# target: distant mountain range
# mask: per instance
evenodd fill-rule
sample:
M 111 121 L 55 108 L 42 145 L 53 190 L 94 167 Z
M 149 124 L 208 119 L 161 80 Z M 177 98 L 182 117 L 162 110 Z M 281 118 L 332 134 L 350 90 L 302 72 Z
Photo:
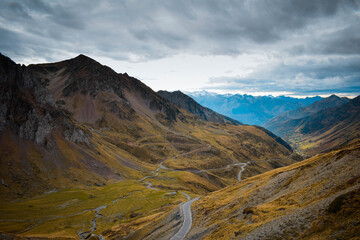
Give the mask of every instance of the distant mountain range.
M 244 95 L 236 94 L 220 94 L 204 91 L 197 92 L 185 92 L 200 104 L 222 114 L 246 124 L 257 125 L 261 125 L 267 120 L 287 111 L 307 106 L 322 99 L 320 96 L 313 97 L 301 98 L 295 98 L 283 96 L 274 97 L 272 96 L 253 96 L 245 94 Z
M 321 152 L 325 152 L 342 146 L 360 137 L 360 96 L 353 99 L 343 98 L 333 95 L 318 102 L 314 103 L 307 107 L 298 109 L 284 113 L 267 121 L 263 126 L 272 131 L 276 134 L 282 137 L 292 145 L 303 152 L 312 155 Z
M 309 116 L 327 108 L 336 107 L 340 106 L 350 101 L 351 100 L 345 97 L 341 98 L 333 94 L 332 96 L 325 98 L 310 105 L 309 106 L 285 112 L 273 118 L 266 121 L 262 126 L 274 132 L 275 134 L 282 135 L 289 130 L 284 125 L 288 121 L 294 119 L 300 119 Z

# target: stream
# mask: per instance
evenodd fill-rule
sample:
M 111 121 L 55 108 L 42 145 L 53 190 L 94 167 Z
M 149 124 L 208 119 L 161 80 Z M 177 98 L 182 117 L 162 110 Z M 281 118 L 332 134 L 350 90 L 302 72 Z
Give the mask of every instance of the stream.
M 107 205 L 102 205 L 95 209 L 95 218 L 93 218 L 92 222 L 92 226 L 90 228 L 91 231 L 83 232 L 78 234 L 78 235 L 82 240 L 89 239 L 89 238 L 94 236 L 98 237 L 98 239 L 102 240 L 104 239 L 102 235 L 93 234 L 94 230 L 95 231 L 97 227 L 97 225 L 96 221 L 99 217 L 100 219 L 103 215 L 98 211 L 107 207 Z

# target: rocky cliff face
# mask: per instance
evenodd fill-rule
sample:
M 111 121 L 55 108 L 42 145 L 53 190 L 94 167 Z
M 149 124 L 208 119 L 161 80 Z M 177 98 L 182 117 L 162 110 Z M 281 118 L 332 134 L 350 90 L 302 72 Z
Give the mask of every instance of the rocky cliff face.
M 97 129 L 99 134 L 101 128 L 107 129 L 114 128 L 123 139 L 141 137 L 140 133 L 144 121 L 150 121 L 146 126 L 153 124 L 161 126 L 160 120 L 168 125 L 176 122 L 180 111 L 175 107 L 138 80 L 125 74 L 119 74 L 92 59 L 82 55 L 72 59 L 56 63 L 32 65 L 26 66 L 17 64 L 7 57 L 0 54 L 0 177 L 4 182 L 0 187 L 1 192 L 10 198 L 22 196 L 29 196 L 53 189 L 78 185 L 101 185 L 109 179 L 115 179 L 126 178 L 140 169 L 147 169 L 139 160 L 156 159 L 143 149 L 133 149 L 125 143 L 107 139 L 103 140 L 98 135 L 94 136 L 93 128 Z M 130 151 L 136 156 L 123 157 L 125 151 Z M 107 153 L 103 155 L 101 153 L 105 148 Z M 107 146 L 112 146 L 110 151 Z M 113 146 L 116 144 L 122 147 Z
M 66 137 L 75 141 L 89 143 L 85 133 L 74 125 L 62 109 L 57 108 L 54 98 L 50 95 L 46 86 L 46 82 L 36 77 L 36 73 L 33 69 L 18 65 L 8 58 L 0 54 L 0 80 L 1 84 L 0 91 L 0 133 L 4 132 L 7 128 L 15 133 L 22 138 L 33 141 L 38 144 L 46 142 L 46 136 L 54 129 L 63 130 Z
M 89 119 L 99 120 L 103 115 L 104 110 L 110 110 L 109 106 L 115 111 L 119 107 L 119 117 L 128 118 L 134 117 L 134 113 L 143 114 L 144 109 L 147 109 L 155 115 L 159 113 L 168 121 L 175 121 L 179 113 L 178 109 L 170 104 L 165 100 L 157 95 L 154 91 L 138 80 L 126 74 L 117 73 L 108 67 L 101 64 L 90 58 L 80 54 L 78 57 L 68 60 L 56 63 L 32 65 L 28 67 L 32 74 L 39 82 L 43 82 L 43 86 L 48 89 L 58 104 L 62 104 L 65 109 L 75 114 L 75 119 L 81 122 L 85 121 L 89 123 Z M 85 112 L 89 113 L 91 110 L 96 116 L 79 116 Z M 96 105 L 100 109 L 89 109 L 90 105 Z M 79 100 L 79 105 L 73 102 Z M 100 107 L 100 105 L 109 105 L 106 107 Z

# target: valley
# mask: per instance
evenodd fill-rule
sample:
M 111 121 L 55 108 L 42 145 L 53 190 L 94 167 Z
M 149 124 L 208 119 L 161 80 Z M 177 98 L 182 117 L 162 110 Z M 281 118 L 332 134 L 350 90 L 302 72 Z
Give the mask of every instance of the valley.
M 143 0 L 112 1 L 108 0 L 0 0 L 0 240 L 360 240 L 360 0 L 322 0 L 312 1 L 290 0 L 224 0 L 189 1 Z
M 359 110 L 360 111 L 359 97 L 351 99 L 338 97 L 333 95 L 320 101 L 312 104 L 305 108 L 301 108 L 291 111 L 286 112 L 266 122 L 264 126 L 288 142 L 299 152 L 308 156 L 312 156 L 316 154 L 329 151 L 338 148 L 359 138 L 360 122 Z
M 3 238 L 51 238 L 70 239 L 109 238 L 113 228 L 120 228 L 116 233 L 117 237 L 134 239 L 148 235 L 147 231 L 153 223 L 179 208 L 180 204 L 186 202 L 189 210 L 189 201 L 235 183 L 242 179 L 265 172 L 269 170 L 300 161 L 288 146 L 261 128 L 245 125 L 205 109 L 193 102 L 194 108 L 212 115 L 209 120 L 193 114 L 187 109 L 167 101 L 138 80 L 125 74 L 120 74 L 83 55 L 63 62 L 25 66 L 17 65 L 6 57 L 1 55 L 1 71 L 3 83 L 1 87 L 2 119 L 0 142 L 1 186 L 0 229 Z M 181 224 L 179 217 L 179 225 L 161 234 L 175 234 Z
M 0 55 L 1 96 L 0 129 L 0 238 L 5 239 L 211 239 L 272 239 L 274 235 L 283 238 L 310 238 L 327 234 L 342 235 L 337 229 L 344 228 L 333 221 L 337 216 L 351 223 L 352 229 L 346 228 L 346 233 L 352 236 L 358 232 L 356 219 L 359 215 L 355 208 L 358 198 L 359 173 L 358 98 L 340 100 L 340 117 L 330 123 L 325 118 L 335 119 L 334 110 L 329 110 L 319 103 L 287 115 L 305 117 L 298 128 L 314 137 L 316 133 L 342 132 L 347 134 L 343 138 L 330 134 L 320 139 L 328 139 L 332 147 L 322 148 L 324 153 L 305 159 L 280 137 L 260 126 L 247 125 L 202 106 L 181 92 L 155 92 L 139 80 L 124 73 L 118 73 L 84 55 L 60 62 L 25 66 L 17 64 L 5 56 Z M 291 124 L 285 124 L 284 138 L 297 147 L 287 136 L 294 131 Z M 335 201 L 340 195 L 345 199 L 338 207 Z M 336 205 L 336 210 L 328 210 L 331 204 Z M 331 136 L 339 140 L 339 144 L 332 140 Z M 321 153 L 315 147 L 312 152 Z M 346 214 L 350 208 L 353 214 Z M 282 122 L 276 119 L 271 122 Z M 330 229 L 328 223 L 335 228 Z
M 191 221 L 191 213 L 190 208 L 191 204 L 200 198 L 189 191 L 186 191 L 194 197 L 192 198 L 187 194 L 185 189 L 177 190 L 165 189 L 160 185 L 153 185 L 151 182 L 170 172 L 176 172 L 180 175 L 183 170 L 175 170 L 167 168 L 161 162 L 157 168 L 148 175 L 136 181 L 130 181 L 113 184 L 103 188 L 91 189 L 84 191 L 74 189 L 70 191 L 58 191 L 50 192 L 40 197 L 13 204 L 6 204 L 0 209 L 1 213 L 10 207 L 14 209 L 11 213 L 7 214 L 7 219 L 2 219 L 2 225 L 7 226 L 11 225 L 11 232 L 18 235 L 43 237 L 48 236 L 49 232 L 43 232 L 46 228 L 52 226 L 58 228 L 57 232 L 51 234 L 52 237 L 67 237 L 63 234 L 69 234 L 68 238 L 73 238 L 72 234 L 76 233 L 81 239 L 88 239 L 90 236 L 102 239 L 101 233 L 107 229 L 108 224 L 112 224 L 119 220 L 123 223 L 130 222 L 134 209 L 139 217 L 147 211 L 155 213 L 161 208 L 161 211 L 167 211 L 175 206 L 176 202 L 185 200 L 189 200 L 180 205 L 188 210 L 184 210 L 184 224 L 181 226 L 187 226 L 187 229 L 179 231 L 183 234 L 187 232 L 192 225 L 187 222 Z M 209 169 L 205 169 L 188 172 L 195 173 L 205 173 L 215 171 L 221 171 L 242 166 L 236 175 L 236 177 L 240 182 L 241 174 L 245 169 L 246 163 L 234 163 L 221 168 Z M 33 219 L 43 208 L 32 208 L 35 206 L 46 206 L 46 208 L 50 208 L 53 212 L 45 218 Z M 193 150 L 175 157 L 192 154 L 199 151 L 209 150 L 208 147 Z M 123 212 L 125 213 L 119 216 L 111 216 L 114 211 Z M 28 219 L 11 219 L 16 216 L 18 218 L 28 216 Z M 136 204 L 132 203 L 132 208 L 128 209 L 128 204 L 135 201 Z M 75 199 L 69 199 L 77 195 L 82 196 Z M 147 201 L 148 208 L 141 202 Z M 65 215 L 56 215 L 65 212 L 70 213 Z M 175 234 L 174 239 L 183 239 L 175 237 L 180 234 Z M 85 199 L 87 194 L 89 194 L 89 200 Z M 73 212 L 73 208 L 76 208 L 78 212 Z M 56 201 L 59 205 L 53 205 Z M 82 224 L 78 221 L 82 218 Z M 84 209 L 91 206 L 94 208 Z M 74 225 L 70 222 L 76 221 Z M 89 230 L 83 228 L 87 226 Z M 99 206 L 95 204 L 104 204 Z M 164 207 L 164 204 L 170 206 Z M 103 196 L 98 200 L 99 196 Z M 155 182 L 162 182 L 158 180 Z M 68 229 L 69 232 L 64 231 Z

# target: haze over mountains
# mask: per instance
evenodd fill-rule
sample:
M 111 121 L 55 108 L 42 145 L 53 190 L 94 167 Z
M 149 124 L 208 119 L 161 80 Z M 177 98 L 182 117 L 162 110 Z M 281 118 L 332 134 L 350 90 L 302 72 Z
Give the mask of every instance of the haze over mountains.
M 350 101 L 351 100 L 345 97 L 341 98 L 335 95 L 332 95 L 332 96 L 325 98 L 310 105 L 306 107 L 296 109 L 291 111 L 287 111 L 277 116 L 266 121 L 263 125 L 263 126 L 268 128 L 275 132 L 277 134 L 282 134 L 281 132 L 273 130 L 276 128 L 272 125 L 279 125 L 281 121 L 283 123 L 289 120 L 295 119 L 299 119 L 316 113 L 323 109 L 340 106 Z
M 268 96 L 257 96 L 234 94 L 218 94 L 205 91 L 199 92 L 187 92 L 187 94 L 200 104 L 222 114 L 246 124 L 261 125 L 267 120 L 284 112 L 307 106 L 322 99 L 321 97 L 296 98 L 281 96 L 276 97 Z

